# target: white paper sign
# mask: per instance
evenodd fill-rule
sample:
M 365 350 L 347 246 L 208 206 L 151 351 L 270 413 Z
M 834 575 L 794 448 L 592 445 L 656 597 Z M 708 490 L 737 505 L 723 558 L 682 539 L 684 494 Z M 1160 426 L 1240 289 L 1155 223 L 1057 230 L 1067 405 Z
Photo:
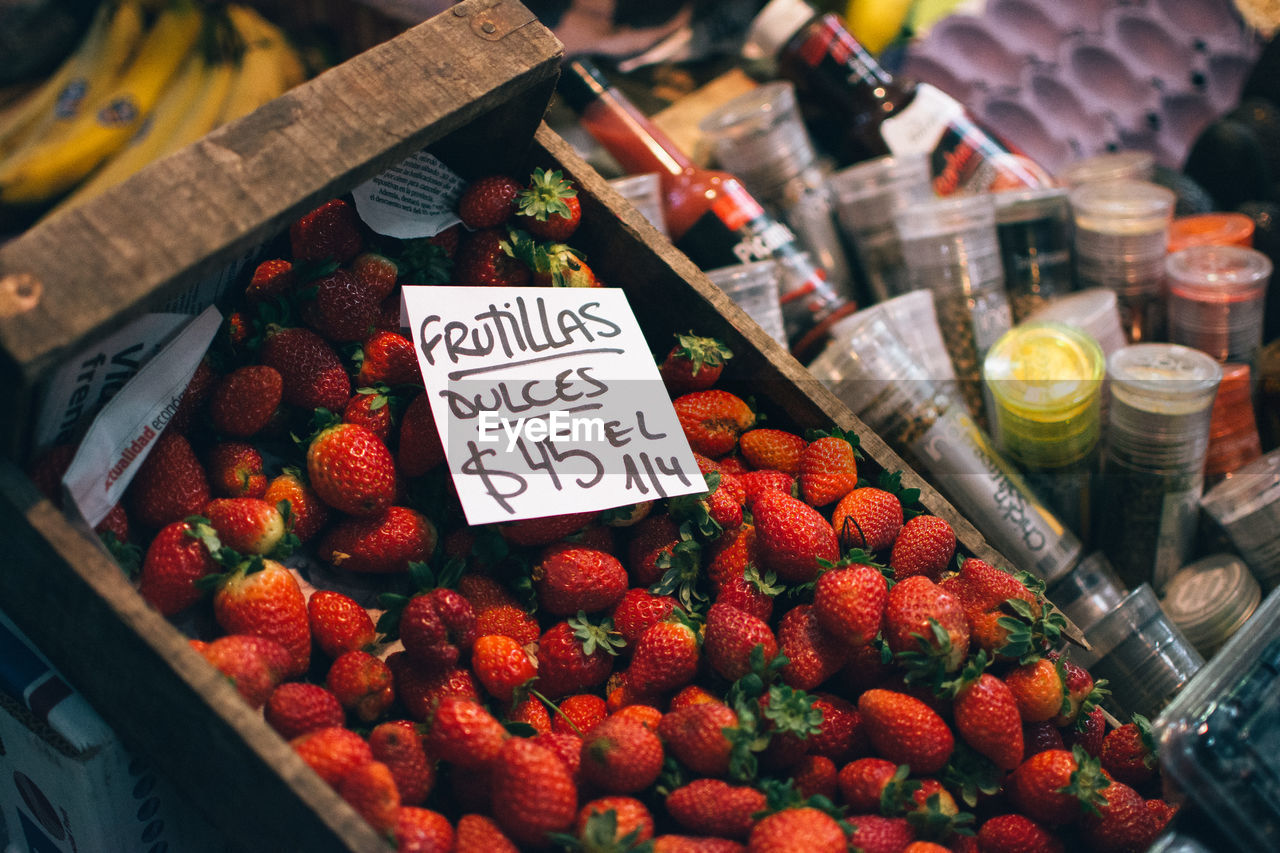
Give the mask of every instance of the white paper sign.
M 432 236 L 461 221 L 456 214 L 457 201 L 466 182 L 437 158 L 427 152 L 419 152 L 356 188 L 352 192 L 357 212 L 369 227 L 380 234 L 401 239 L 411 239 Z
M 529 288 L 438 286 L 404 286 L 404 307 L 417 348 L 418 359 L 454 482 L 467 518 L 472 525 L 617 507 L 657 498 L 705 491 L 706 487 L 645 340 L 622 291 L 614 288 Z

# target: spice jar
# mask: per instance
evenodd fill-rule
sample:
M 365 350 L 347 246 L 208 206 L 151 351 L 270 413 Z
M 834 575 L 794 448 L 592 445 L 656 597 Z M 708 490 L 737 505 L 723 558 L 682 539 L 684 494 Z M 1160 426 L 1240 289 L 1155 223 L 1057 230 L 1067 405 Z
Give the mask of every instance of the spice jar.
M 1202 352 L 1174 344 L 1136 344 L 1118 350 L 1108 360 L 1107 373 L 1111 390 L 1106 447 L 1097 487 L 1098 511 L 1094 526 L 1098 546 L 1107 554 L 1122 580 L 1131 588 L 1148 581 L 1160 592 L 1174 572 L 1186 562 L 1194 536 L 1202 487 L 1211 408 L 1222 373 L 1218 363 Z
M 1137 150 L 1106 152 L 1081 159 L 1069 164 L 1058 173 L 1057 177 L 1062 186 L 1073 187 L 1085 184 L 1124 180 L 1151 181 L 1155 173 L 1155 157 L 1151 152 Z
M 1169 290 L 1168 305 L 1169 340 L 1204 351 L 1220 361 L 1251 362 L 1261 345 L 1263 330 L 1263 304 L 1272 268 L 1271 260 L 1263 252 L 1237 246 L 1200 245 L 1186 248 L 1168 255 L 1164 261 Z
M 1059 187 L 1016 191 L 1005 191 L 995 194 L 997 231 L 1006 283 L 1015 322 L 1020 322 L 1051 299 L 1073 290 L 1071 216 L 1067 190 Z
M 1253 615 L 1261 600 L 1261 587 L 1240 558 L 1234 554 L 1219 553 L 1206 556 L 1182 568 L 1171 579 L 1162 600 L 1162 607 L 1186 637 L 1207 660 Z
M 1200 504 L 1207 514 L 1224 530 L 1238 554 L 1242 557 L 1264 589 L 1269 590 L 1280 584 L 1280 449 L 1273 450 L 1238 470 L 1230 477 L 1208 490 L 1202 497 Z

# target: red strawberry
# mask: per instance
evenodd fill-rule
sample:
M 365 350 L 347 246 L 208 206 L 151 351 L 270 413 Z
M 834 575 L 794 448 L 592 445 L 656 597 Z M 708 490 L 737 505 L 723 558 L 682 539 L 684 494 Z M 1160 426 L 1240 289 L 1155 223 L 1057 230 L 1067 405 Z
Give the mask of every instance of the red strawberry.
M 820 795 L 830 801 L 835 801 L 837 788 L 837 770 L 833 761 L 825 756 L 811 754 L 805 756 L 791 770 L 795 789 L 801 797 L 806 799 Z
M 1048 720 L 1060 712 L 1067 697 L 1067 690 L 1060 671 L 1052 660 L 1041 658 L 1017 667 L 1004 675 L 1004 681 L 1013 694 L 1023 720 L 1027 722 L 1038 722 Z
M 404 606 L 398 621 L 398 634 L 408 655 L 417 662 L 428 667 L 444 668 L 456 665 L 471 649 L 475 641 L 475 615 L 469 602 L 453 589 L 437 588 L 413 595 Z
M 936 660 L 944 671 L 951 672 L 959 668 L 967 655 L 969 646 L 969 628 L 960 600 L 924 576 L 914 576 L 895 584 L 888 594 L 883 626 L 884 640 L 895 654 L 920 652 Z
M 318 685 L 301 682 L 285 682 L 271 692 L 264 709 L 265 720 L 283 739 L 290 740 L 317 729 L 343 725 L 345 719 L 345 712 L 337 698 L 328 690 Z
M 739 481 L 744 489 L 745 495 L 744 502 L 747 507 L 752 507 L 761 494 L 768 492 L 779 492 L 796 498 L 797 485 L 794 477 L 783 472 L 770 470 L 746 471 L 739 475 Z
M 949 566 L 956 549 L 956 536 L 950 524 L 940 517 L 931 515 L 919 515 L 908 520 L 902 527 L 893 543 L 889 564 L 894 570 L 894 579 L 901 580 L 916 575 L 924 575 L 935 582 L 939 581 L 944 570 Z
M 126 511 L 122 503 L 116 503 L 111 508 L 106 516 L 94 528 L 101 538 L 109 541 L 109 537 L 114 537 L 115 541 L 121 543 L 129 543 L 133 541 L 133 536 Z
M 784 683 L 798 690 L 812 690 L 838 672 L 845 662 L 847 648 L 843 642 L 823 629 L 812 604 L 797 605 L 782 616 L 778 623 L 777 636 L 779 651 L 789 662 L 781 669 L 781 677 Z
M 330 342 L 350 342 L 363 340 L 373 331 L 380 308 L 380 299 L 369 286 L 345 269 L 339 269 L 305 286 L 300 295 L 300 315 L 305 324 Z
M 377 252 L 366 251 L 353 258 L 349 265 L 350 272 L 366 287 L 373 293 L 375 299 L 380 301 L 391 295 L 398 280 L 399 270 L 395 262 Z
M 139 592 L 146 601 L 166 616 L 172 616 L 190 607 L 203 597 L 204 591 L 196 584 L 201 578 L 219 572 L 219 567 L 211 555 L 222 546 L 211 526 L 199 522 L 175 521 L 162 528 L 147 547 L 141 570 Z
M 389 835 L 394 831 L 400 805 L 400 799 L 391 770 L 383 763 L 375 760 L 365 764 L 342 777 L 337 786 L 337 793 L 376 830 L 383 835 Z
M 244 554 L 266 555 L 275 550 L 285 537 L 286 527 L 284 518 L 277 507 L 260 498 L 244 497 L 240 498 L 215 498 L 206 505 L 204 513 L 217 534 L 222 545 Z
M 872 746 L 879 755 L 897 764 L 908 764 L 916 774 L 929 774 L 938 772 L 945 766 L 954 748 L 954 737 L 946 722 L 925 703 L 907 694 L 881 689 L 864 691 L 857 703 Z
M 662 578 L 670 563 L 688 555 L 688 548 L 677 548 L 684 541 L 678 523 L 666 513 L 650 515 L 638 522 L 631 530 L 631 538 L 627 545 L 626 566 L 632 583 L 648 588 Z
M 697 336 L 690 334 L 676 334 L 676 343 L 666 355 L 659 367 L 659 372 L 670 395 L 674 396 L 710 388 L 718 381 L 728 360 L 732 357 L 732 353 L 725 344 L 715 338 Z
M 680 688 L 692 682 L 696 674 L 700 658 L 696 633 L 684 621 L 675 620 L 658 622 L 647 628 L 636 643 L 630 664 L 626 672 L 626 684 L 639 695 L 656 695 Z
M 736 841 L 721 838 L 670 834 L 657 835 L 653 840 L 652 853 L 742 853 L 746 849 L 744 845 Z
M 455 696 L 479 700 L 479 688 L 470 670 L 462 667 L 444 668 L 427 667 L 413 661 L 403 650 L 388 655 L 386 661 L 392 672 L 397 699 L 404 705 L 411 718 L 418 721 L 424 721 L 430 719 L 441 700 L 446 697 Z
M 517 844 L 544 845 L 549 834 L 568 830 L 577 814 L 577 787 L 566 765 L 546 748 L 525 739 L 511 738 L 503 747 L 495 763 L 491 781 L 493 818 Z
M 530 726 L 538 734 L 552 732 L 552 726 L 550 713 L 542 701 L 532 696 L 528 696 L 523 701 L 516 703 L 508 716 L 511 722 L 522 722 Z
M 522 547 L 536 547 L 550 544 L 581 531 L 597 518 L 599 512 L 591 511 L 564 514 L 500 523 L 497 528 L 503 539 L 510 544 Z
M 188 433 L 198 417 L 202 412 L 217 377 L 206 355 L 198 364 L 180 399 L 179 405 L 169 423 L 168 430 L 173 432 Z
M 540 605 L 550 614 L 564 616 L 583 611 L 590 613 L 611 608 L 620 601 L 628 587 L 627 572 L 620 562 L 610 554 L 590 548 L 578 547 L 561 547 L 551 550 L 533 569 L 531 574 Z
M 1067 692 L 1066 709 L 1050 718 L 1050 722 L 1060 727 L 1066 727 L 1074 724 L 1086 703 L 1094 693 L 1095 685 L 1091 675 L 1084 669 L 1065 657 L 1059 659 L 1054 652 L 1049 654 L 1050 659 L 1060 660 L 1064 677 L 1064 682 Z
M 320 541 L 316 553 L 319 558 L 347 571 L 385 574 L 406 572 L 412 562 L 425 562 L 434 551 L 437 539 L 437 529 L 427 517 L 409 507 L 389 506 L 382 514 L 366 517 L 354 517 L 343 519 L 329 529 Z
M 1098 814 L 1086 813 L 1080 824 L 1082 838 L 1089 844 L 1090 849 L 1106 853 L 1124 853 L 1149 849 L 1162 829 L 1153 813 L 1148 810 L 1145 799 L 1129 785 L 1116 781 L 1106 787 L 1103 793 L 1105 801 L 1097 805 Z
M 531 272 L 528 266 L 511 255 L 505 232 L 495 228 L 483 228 L 465 236 L 455 258 L 454 279 L 457 283 L 474 286 L 524 286 L 531 282 Z
M 703 652 L 708 662 L 715 671 L 731 682 L 750 672 L 750 656 L 755 646 L 762 646 L 766 663 L 772 660 L 778 653 L 776 638 L 766 623 L 756 617 L 723 603 L 714 603 L 709 610 L 705 626 Z
M 482 177 L 468 184 L 458 198 L 457 212 L 464 225 L 470 229 L 492 228 L 503 224 L 515 214 L 517 207 L 517 200 L 524 187 L 510 176 L 494 174 Z
M 1024 746 L 1021 719 L 1016 701 L 1008 687 L 998 678 L 988 673 L 982 673 L 977 679 L 960 690 L 953 702 L 955 730 L 968 744 L 1003 770 L 1011 771 L 1023 761 Z
M 640 722 L 624 717 L 610 717 L 598 724 L 584 737 L 581 752 L 580 774 L 583 781 L 602 791 L 619 794 L 634 793 L 646 789 L 656 781 L 663 767 L 664 751 L 658 735 Z
M 548 628 L 540 638 L 538 647 L 539 691 L 553 699 L 593 688 L 603 684 L 611 673 L 618 640 L 610 635 L 608 623 L 597 625 L 584 618 L 572 617 Z
M 368 429 L 385 443 L 391 440 L 394 419 L 390 399 L 385 392 L 386 386 L 377 387 L 361 387 L 352 395 L 343 408 L 341 414 L 341 422 L 359 425 Z
M 331 345 L 312 330 L 301 327 L 286 328 L 270 327 L 267 332 L 259 354 L 261 362 L 277 370 L 283 379 L 282 399 L 287 404 L 309 410 L 324 408 L 334 412 L 340 412 L 351 395 L 350 379 L 341 359 Z
M 1060 730 L 1049 721 L 1035 723 L 1026 723 L 1022 724 L 1024 747 L 1024 758 L 1049 749 L 1063 749 L 1068 748 Z
M 753 469 L 777 470 L 793 476 L 798 473 L 801 457 L 808 443 L 800 436 L 792 432 L 771 428 L 757 428 L 748 430 L 739 437 L 739 453 Z
M 1043 824 L 1060 825 L 1076 822 L 1088 809 L 1096 811 L 1112 783 L 1105 777 L 1097 760 L 1082 751 L 1050 750 L 1035 754 L 1022 762 L 1007 779 L 1006 790 L 1012 802 L 1021 813 Z
M 476 572 L 467 572 L 460 577 L 456 586 L 457 590 L 468 599 L 477 615 L 488 609 L 501 606 L 514 606 L 519 603 L 506 587 L 492 577 Z M 475 543 L 474 535 L 458 535 L 472 533 L 474 528 L 457 528 L 446 537 L 442 544 L 442 550 L 446 557 L 466 560 L 471 553 Z
M 549 171 L 538 167 L 533 172 L 529 182 L 520 192 L 517 198 L 517 208 L 514 225 L 525 230 L 538 239 L 561 242 L 570 238 L 581 221 L 581 209 L 576 189 L 560 170 Z
M 290 511 L 286 519 L 287 528 L 303 543 L 310 541 L 328 522 L 331 513 L 329 509 L 314 491 L 303 480 L 300 472 L 295 469 L 287 468 L 268 483 L 263 499 L 277 506 L 283 501 L 288 503 Z
M 386 445 L 367 429 L 351 424 L 338 424 L 322 430 L 313 438 L 307 449 L 307 475 L 311 486 L 326 504 L 348 514 L 358 516 L 376 516 L 385 512 L 395 498 L 395 475 L 393 458 Z
M 784 581 L 802 583 L 816 579 L 820 570 L 819 560 L 834 562 L 839 558 L 839 548 L 835 532 L 823 516 L 799 499 L 775 492 L 767 492 L 758 497 L 752 507 L 756 532 L 756 544 L 764 568 L 775 573 Z
M 471 665 L 476 676 L 489 694 L 506 703 L 510 703 L 516 690 L 537 676 L 537 667 L 521 644 L 507 636 L 492 634 L 479 636 L 473 645 Z
M 748 841 L 748 853 L 783 853 L 787 851 L 805 850 L 809 853 L 844 853 L 850 848 L 844 831 L 834 818 L 824 812 L 812 807 L 797 807 L 770 814 L 758 821 L 751 831 Z
M 1088 754 L 1100 758 L 1107 731 L 1107 721 L 1102 707 L 1095 707 L 1090 711 L 1079 716 L 1075 724 L 1061 731 L 1060 735 L 1066 749 L 1070 749 L 1078 745 Z
M 834 762 L 844 762 L 869 750 L 869 745 L 861 715 L 854 703 L 831 694 L 818 693 L 813 696 L 812 706 L 822 711 L 822 722 L 819 731 L 809 736 L 809 750 L 811 754 L 828 757 Z
M 962 563 L 960 575 L 951 582 L 957 584 L 970 624 L 974 644 L 994 655 L 999 655 L 1010 641 L 1010 629 L 1000 622 L 1011 614 L 1005 602 L 1011 599 L 1024 601 L 1035 619 L 1042 613 L 1042 606 L 1033 593 L 1015 576 L 977 558 L 969 558 Z
M 476 632 L 478 637 L 490 634 L 505 636 L 515 640 L 520 646 L 530 646 L 536 644 L 541 633 L 540 627 L 533 617 L 515 605 L 505 604 L 488 607 L 476 613 Z
M 1102 766 L 1115 780 L 1133 787 L 1141 787 L 1155 777 L 1157 764 L 1153 737 L 1149 721 L 1141 715 L 1135 715 L 1134 720 L 1110 731 L 1104 738 L 1100 755 Z
M 283 565 L 273 560 L 254 557 L 223 576 L 213 598 L 215 620 L 224 631 L 265 637 L 277 641 L 290 652 L 291 665 L 286 675 L 296 677 L 306 671 L 310 659 L 311 641 L 305 598 L 294 575 Z
M 813 605 L 816 617 L 826 631 L 851 646 L 865 646 L 880 630 L 889 593 L 886 578 L 877 568 L 864 564 L 854 564 L 829 570 L 820 576 L 815 587 Z
M 210 449 L 207 458 L 207 472 L 212 494 L 218 497 L 265 497 L 269 480 L 264 473 L 263 458 L 259 450 L 251 444 L 238 441 L 223 441 L 215 443 Z
M 986 820 L 977 831 L 977 839 L 983 853 L 1061 853 L 1064 849 L 1063 842 L 1044 827 L 1027 817 L 1016 813 L 997 815 Z
M 289 741 L 295 752 L 329 785 L 336 786 L 342 778 L 373 760 L 372 752 L 366 740 L 353 731 L 342 727 L 330 727 L 312 731 Z
M 612 610 L 611 615 L 615 629 L 625 642 L 629 648 L 634 647 L 644 633 L 651 627 L 668 619 L 677 605 L 676 601 L 672 596 L 656 595 L 641 587 L 634 587 L 628 589 Z
M 843 435 L 832 435 L 816 438 L 805 447 L 798 464 L 797 477 L 801 498 L 811 506 L 821 507 L 833 504 L 855 489 L 858 481 L 856 452 L 852 443 Z
M 728 774 L 733 746 L 725 730 L 738 728 L 738 714 L 721 702 L 703 702 L 667 712 L 658 725 L 658 733 L 666 747 L 667 751 L 693 772 L 703 776 L 723 777 Z
M 271 694 L 284 680 L 292 666 L 289 652 L 277 642 L 264 637 L 232 633 L 196 647 L 202 656 L 231 681 L 234 687 L 252 708 L 262 708 Z
M 739 436 L 751 428 L 756 420 L 755 414 L 744 400 L 729 392 L 713 388 L 688 393 L 676 398 L 673 403 L 679 421 L 692 449 L 696 452 L 713 459 L 725 456 L 737 447 Z
M 630 835 L 636 844 L 652 839 L 654 831 L 654 819 L 647 806 L 638 799 L 625 796 L 606 796 L 590 801 L 581 808 L 575 821 L 574 832 L 578 839 L 590 843 L 589 839 L 602 837 L 605 841 L 619 842 Z M 611 826 L 613 831 L 611 839 L 608 831 Z
M 289 235 L 294 261 L 334 261 L 344 264 L 354 258 L 361 250 L 363 244 L 358 217 L 352 206 L 342 199 L 332 199 L 303 216 L 289 227 Z
M 213 387 L 208 404 L 209 418 L 216 430 L 236 438 L 247 438 L 264 430 L 271 422 L 282 400 L 283 380 L 277 369 L 261 364 L 241 366 L 219 379 Z
M 158 529 L 170 523 L 200 513 L 211 498 L 211 491 L 205 471 L 187 439 L 179 433 L 167 430 L 156 439 L 150 453 L 140 465 L 125 494 L 126 509 L 130 518 L 147 528 Z
M 755 822 L 754 815 L 766 808 L 766 796 L 753 787 L 732 785 L 720 779 L 700 778 L 672 791 L 666 797 L 667 812 L 684 829 L 694 834 L 745 840 Z
M 850 848 L 869 853 L 901 853 L 915 839 L 915 832 L 910 823 L 904 817 L 884 817 L 878 814 L 859 814 L 848 817 L 848 822 L 855 828 L 849 837 Z
M 398 853 L 440 853 L 465 849 L 457 845 L 457 834 L 447 818 L 439 812 L 413 805 L 402 805 L 397 811 L 392 835 Z M 484 848 L 471 847 L 465 848 L 474 851 L 484 849 L 498 853 L 505 849 L 486 845 Z
M 884 758 L 864 757 L 850 762 L 840 769 L 838 776 L 839 791 L 844 802 L 852 812 L 869 812 L 876 813 L 880 811 L 882 793 L 887 785 L 894 780 L 899 771 L 898 765 Z
M 369 387 L 378 385 L 395 386 L 409 385 L 422 387 L 422 379 L 413 342 L 397 332 L 378 331 L 363 341 L 356 360 L 358 367 L 356 382 L 358 386 Z
M 580 693 L 564 697 L 558 704 L 559 713 L 552 718 L 552 732 L 561 734 L 570 733 L 582 738 L 608 717 L 607 703 L 600 696 L 590 693 Z
M 263 302 L 285 295 L 293 288 L 296 279 L 292 264 L 285 259 L 268 259 L 258 264 L 245 291 L 246 298 L 251 302 Z
M 430 407 L 430 401 L 425 393 L 420 393 L 413 398 L 403 413 L 398 434 L 396 462 L 401 474 L 406 477 L 417 477 L 426 473 L 445 460 L 445 452 Z
M 509 736 L 499 721 L 478 701 L 459 696 L 445 696 L 438 704 L 432 717 L 425 744 L 431 755 L 461 768 L 476 769 L 489 766 L 498 756 Z
M 356 718 L 366 723 L 374 721 L 388 709 L 395 698 L 392 673 L 384 661 L 363 650 L 352 650 L 339 655 L 330 666 L 325 679 L 325 686 L 336 696 L 343 707 Z
M 834 510 L 831 523 L 839 536 L 841 549 L 857 547 L 873 551 L 885 550 L 893 543 L 903 524 L 903 512 L 900 500 L 895 495 L 874 487 L 860 487 L 850 492 L 841 499 Z
M 455 853 L 519 853 L 518 849 L 490 818 L 477 814 L 464 814 L 458 821 L 457 825 Z

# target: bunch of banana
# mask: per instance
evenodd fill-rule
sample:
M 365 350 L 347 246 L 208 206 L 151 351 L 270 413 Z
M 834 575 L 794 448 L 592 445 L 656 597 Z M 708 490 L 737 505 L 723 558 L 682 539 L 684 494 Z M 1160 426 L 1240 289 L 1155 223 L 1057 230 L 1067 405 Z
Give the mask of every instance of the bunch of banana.
M 218 7 L 182 0 L 144 0 L 106 0 L 81 45 L 46 82 L 0 116 L 0 206 L 40 210 L 61 199 L 52 213 L 67 209 L 119 183 L 152 162 L 195 141 L 219 125 L 242 116 L 305 79 L 304 65 L 282 31 L 249 7 L 235 4 Z

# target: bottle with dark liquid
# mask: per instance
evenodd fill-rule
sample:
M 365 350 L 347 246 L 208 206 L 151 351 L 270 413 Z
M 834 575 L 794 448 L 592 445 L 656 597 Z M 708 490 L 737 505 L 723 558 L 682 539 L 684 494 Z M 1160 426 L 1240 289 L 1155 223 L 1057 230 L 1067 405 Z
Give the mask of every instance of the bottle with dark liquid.
M 977 123 L 962 104 L 934 86 L 894 79 L 848 31 L 837 14 L 820 14 L 802 0 L 771 0 L 753 20 L 742 51 L 749 58 L 775 57 L 780 74 L 793 82 L 815 135 L 844 166 L 886 154 L 901 155 L 922 152 L 930 155 L 935 191 L 940 195 L 1053 185 L 1049 173 Z
M 785 270 L 780 290 L 786 336 L 796 357 L 804 358 L 818 353 L 832 324 L 856 309 L 856 304 L 840 296 L 827 280 L 824 270 L 813 263 L 787 225 L 771 216 L 731 173 L 700 168 L 589 61 L 574 58 L 563 65 L 559 86 L 561 97 L 579 116 L 582 124 L 628 173 L 657 173 L 661 182 L 666 223 L 672 242 L 704 271 L 771 258 Z

